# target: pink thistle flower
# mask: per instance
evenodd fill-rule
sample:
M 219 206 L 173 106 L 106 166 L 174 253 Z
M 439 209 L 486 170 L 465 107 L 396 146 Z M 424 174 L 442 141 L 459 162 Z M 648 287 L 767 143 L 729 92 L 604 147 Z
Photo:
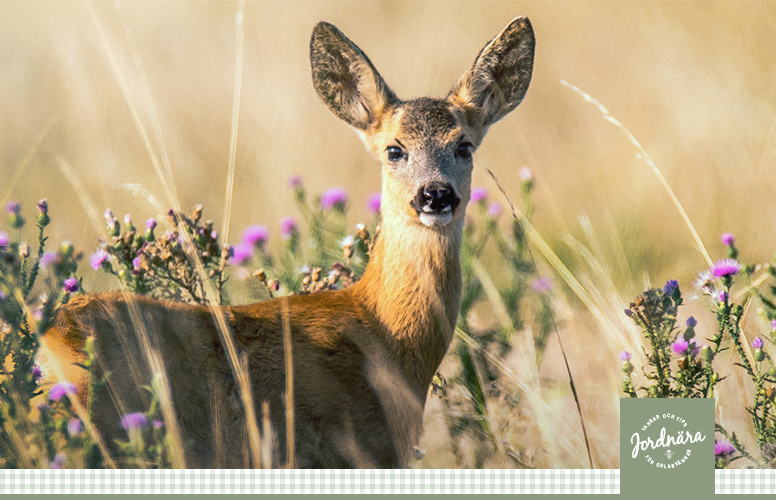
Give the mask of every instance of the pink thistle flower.
M 56 456 L 54 460 L 49 463 L 51 469 L 64 469 L 66 464 L 66 456 L 64 452 L 59 452 Z
M 552 280 L 548 277 L 539 277 L 532 282 L 531 287 L 535 292 L 540 293 L 546 293 L 550 291 L 552 287 Z
M 91 267 L 95 270 L 99 270 L 105 262 L 107 262 L 109 256 L 107 252 L 103 249 L 99 249 L 91 255 Z
M 484 203 L 484 202 L 488 195 L 487 189 L 483 187 L 476 187 L 471 190 L 470 203 L 473 204 L 480 203 Z
M 253 253 L 253 245 L 245 242 L 237 244 L 233 248 L 232 263 L 236 265 L 240 265 L 247 260 L 252 257 Z
M 348 197 L 347 193 L 342 187 L 335 187 L 324 192 L 321 198 L 321 206 L 324 210 L 328 210 L 332 208 L 339 210 L 344 210 Z
M 631 359 L 631 355 L 630 353 L 626 351 L 622 351 L 619 356 L 620 360 L 624 362 L 627 361 L 628 361 Z
M 303 186 L 302 177 L 298 175 L 293 175 L 295 176 L 290 177 L 287 184 L 289 188 L 293 189 L 297 189 L 302 187 Z
M 66 381 L 64 381 L 54 385 L 49 392 L 49 399 L 53 401 L 57 401 L 67 394 L 71 394 L 72 395 L 77 393 L 77 389 L 75 385 Z
M 48 204 L 46 198 L 39 200 L 37 204 L 37 207 L 40 213 L 45 215 L 48 211 Z
M 519 173 L 519 180 L 523 183 L 528 183 L 533 181 L 533 175 L 531 169 L 527 166 L 523 166 L 525 167 L 522 167 Z
M 500 215 L 502 208 L 500 204 L 494 202 L 489 205 L 487 212 L 487 214 L 490 218 L 495 219 Z
M 154 218 L 150 218 L 148 219 L 147 219 L 145 224 L 146 228 L 150 231 L 153 231 L 157 226 L 157 222 Z
M 147 417 L 143 413 L 134 413 L 125 414 L 121 419 L 121 427 L 128 431 L 135 429 L 139 429 L 145 427 L 147 424 Z
M 78 419 L 74 418 L 69 421 L 67 429 L 70 436 L 77 436 L 81 434 L 83 430 L 83 423 Z
M 269 231 L 266 226 L 260 225 L 251 225 L 244 230 L 242 236 L 242 243 L 253 246 L 259 247 L 265 244 L 269 237 Z
M 39 262 L 41 268 L 47 268 L 52 262 L 56 261 L 58 255 L 54 252 L 45 252 L 43 256 L 41 258 Z
M 381 204 L 381 193 L 379 192 L 371 195 L 367 202 L 367 206 L 369 211 L 374 214 L 378 214 L 380 212 Z
M 722 234 L 721 240 L 725 246 L 729 247 L 733 245 L 735 241 L 735 238 L 733 234 L 729 233 L 726 233 Z
M 282 219 L 280 223 L 281 231 L 281 237 L 284 241 L 290 239 L 295 232 L 298 231 L 297 221 L 291 216 L 287 216 Z
M 73 293 L 79 290 L 79 284 L 78 280 L 74 277 L 70 277 L 65 280 L 63 284 L 64 291 L 68 293 Z
M 714 276 L 718 278 L 720 277 L 737 275 L 741 269 L 741 265 L 737 261 L 733 259 L 721 259 L 714 264 L 711 269 Z
M 18 215 L 20 213 L 21 207 L 19 203 L 15 201 L 9 201 L 5 206 L 6 211 L 10 214 L 14 214 Z
M 759 336 L 754 338 L 751 344 L 755 349 L 762 349 L 763 345 L 763 341 Z
M 9 241 L 8 235 L 6 232 L 0 231 L 0 250 L 5 250 L 8 245 Z
M 715 456 L 728 456 L 734 454 L 736 451 L 733 445 L 727 440 L 723 440 L 715 441 L 715 445 L 714 448 L 715 452 Z

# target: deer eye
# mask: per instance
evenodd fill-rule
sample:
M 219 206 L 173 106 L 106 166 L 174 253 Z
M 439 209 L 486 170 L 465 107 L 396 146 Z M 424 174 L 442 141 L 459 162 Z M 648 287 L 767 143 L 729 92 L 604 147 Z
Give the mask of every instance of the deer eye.
M 389 146 L 386 151 L 387 151 L 388 160 L 392 162 L 396 162 L 402 159 L 404 156 L 402 149 L 396 146 Z
M 456 155 L 463 159 L 469 159 L 472 157 L 473 147 L 472 143 L 466 142 L 461 142 L 456 149 Z

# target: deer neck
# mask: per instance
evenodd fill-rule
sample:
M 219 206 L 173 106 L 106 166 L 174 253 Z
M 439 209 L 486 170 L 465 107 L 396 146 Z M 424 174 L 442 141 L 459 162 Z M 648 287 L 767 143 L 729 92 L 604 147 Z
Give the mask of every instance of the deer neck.
M 432 229 L 417 223 L 396 218 L 383 217 L 380 234 L 376 241 L 368 266 L 362 278 L 354 287 L 355 296 L 375 318 L 380 326 L 379 331 L 389 355 L 402 372 L 410 386 L 425 400 L 425 393 L 431 380 L 451 342 L 458 315 L 461 293 L 461 275 L 459 255 L 463 231 L 463 217 L 457 218 L 445 227 Z

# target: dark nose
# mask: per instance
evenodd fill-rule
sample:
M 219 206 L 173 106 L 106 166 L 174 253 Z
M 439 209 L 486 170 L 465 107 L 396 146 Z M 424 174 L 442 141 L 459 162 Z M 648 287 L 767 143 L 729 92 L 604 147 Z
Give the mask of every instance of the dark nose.
M 460 198 L 457 197 L 453 188 L 448 184 L 434 182 L 421 187 L 411 203 L 412 207 L 418 212 L 435 213 L 440 214 L 447 211 L 454 211 L 456 207 L 460 204 Z

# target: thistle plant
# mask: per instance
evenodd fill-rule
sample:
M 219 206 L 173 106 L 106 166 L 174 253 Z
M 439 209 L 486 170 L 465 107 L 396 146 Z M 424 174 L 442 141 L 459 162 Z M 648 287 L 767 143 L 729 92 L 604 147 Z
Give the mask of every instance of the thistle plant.
M 493 456 L 506 457 L 514 465 L 527 466 L 522 453 L 503 439 L 501 435 L 523 432 L 518 421 L 500 422 L 493 418 L 496 404 L 506 413 L 515 414 L 521 402 L 520 392 L 505 384 L 502 365 L 512 350 L 513 334 L 524 327 L 528 307 L 533 306 L 537 327 L 533 329 L 537 361 L 540 366 L 547 338 L 552 329 L 550 293 L 553 284 L 549 278 L 539 276 L 529 252 L 525 235 L 518 221 L 513 221 L 509 231 L 503 231 L 497 222 L 502 210 L 497 202 L 488 203 L 488 194 L 486 188 L 474 187 L 471 193 L 469 212 L 474 216 L 467 215 L 461 254 L 463 289 L 457 332 L 464 339 L 454 344 L 453 349 L 460 363 L 458 371 L 447 377 L 440 375 L 433 392 L 442 394 L 454 452 L 460 457 L 462 440 L 467 439 L 474 443 L 474 451 L 470 466 L 481 467 Z M 472 324 L 472 311 L 479 305 L 488 302 L 505 311 L 507 316 L 496 326 L 485 328 Z M 533 176 L 526 166 L 520 173 L 523 208 L 528 220 L 533 216 Z M 497 256 L 497 269 L 505 278 L 503 287 L 497 288 L 480 262 L 485 252 L 494 250 Z
M 715 385 L 724 379 L 713 369 L 713 361 L 720 352 L 733 348 L 739 360 L 734 365 L 743 370 L 752 381 L 754 388 L 752 403 L 745 408 L 751 417 L 752 429 L 759 451 L 755 453 L 748 452 L 734 432 L 730 433 L 718 423 L 715 430 L 722 436 L 715 441 L 715 466 L 720 469 L 729 466 L 731 462 L 744 457 L 760 468 L 776 468 L 776 412 L 773 407 L 776 396 L 776 368 L 765 344 L 776 345 L 776 310 L 773 299 L 753 286 L 749 280 L 756 267 L 743 265 L 738 260 L 739 254 L 733 234 L 726 233 L 721 237 L 726 250 L 726 257 L 715 262 L 708 270 L 701 272 L 694 284 L 710 306 L 717 323 L 705 345 L 700 345 L 695 336 L 696 319 L 689 317 L 683 334 L 676 326 L 678 309 L 683 303 L 676 281 L 669 281 L 663 290 L 652 289 L 639 296 L 626 312 L 644 332 L 651 353 L 644 350 L 646 362 L 644 376 L 651 383 L 646 386 L 634 386 L 630 354 L 624 352 L 621 356 L 626 379 L 623 383 L 623 390 L 629 397 L 713 397 Z M 746 340 L 742 325 L 746 310 L 753 299 L 761 302 L 764 317 L 770 324 L 770 332 L 756 335 L 750 343 Z M 735 303 L 731 290 L 737 277 L 745 283 L 742 303 Z M 767 266 L 772 280 L 776 280 L 775 265 Z M 769 288 L 771 295 L 776 295 L 776 287 L 772 284 Z

